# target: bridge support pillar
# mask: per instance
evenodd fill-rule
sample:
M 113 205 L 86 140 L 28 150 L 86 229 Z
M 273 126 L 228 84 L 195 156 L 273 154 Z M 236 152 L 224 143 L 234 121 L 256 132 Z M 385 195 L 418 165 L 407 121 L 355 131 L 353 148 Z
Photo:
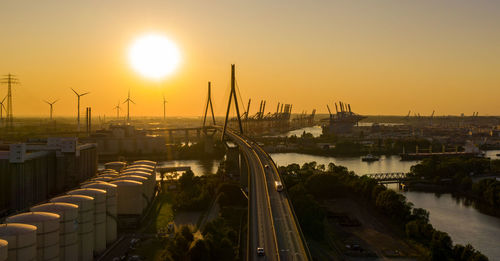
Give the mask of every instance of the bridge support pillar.
M 240 154 L 239 149 L 235 144 L 228 142 L 225 143 L 226 147 L 226 172 L 228 177 L 232 178 L 236 178 L 240 173 Z
M 172 130 L 169 130 L 168 133 L 169 142 L 172 143 L 174 143 L 173 132 Z
M 187 147 L 189 144 L 189 130 L 185 130 L 185 141 Z
M 209 154 L 213 153 L 214 149 L 214 141 L 212 136 L 205 135 L 203 136 L 204 146 L 204 152 Z

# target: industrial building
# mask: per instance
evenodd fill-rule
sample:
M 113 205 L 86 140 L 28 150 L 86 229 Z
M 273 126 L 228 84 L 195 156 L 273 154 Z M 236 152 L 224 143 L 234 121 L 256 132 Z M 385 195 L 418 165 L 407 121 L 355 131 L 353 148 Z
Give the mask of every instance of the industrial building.
M 95 175 L 97 168 L 97 145 L 92 143 L 80 144 L 77 138 L 49 138 L 45 141 L 40 141 L 24 143 L 0 144 L 0 217 L 19 211 L 24 210 L 37 203 L 45 201 L 51 197 L 75 187 L 81 182 Z
M 146 131 L 138 130 L 132 125 L 126 124 L 122 124 L 118 125 L 110 125 L 108 129 L 99 130 L 97 131 L 84 141 L 97 144 L 99 157 L 103 160 L 115 160 L 120 157 L 133 158 L 142 158 L 145 156 L 159 155 L 158 154 L 164 155 L 166 152 L 166 141 L 164 136 L 152 135 L 148 135 Z

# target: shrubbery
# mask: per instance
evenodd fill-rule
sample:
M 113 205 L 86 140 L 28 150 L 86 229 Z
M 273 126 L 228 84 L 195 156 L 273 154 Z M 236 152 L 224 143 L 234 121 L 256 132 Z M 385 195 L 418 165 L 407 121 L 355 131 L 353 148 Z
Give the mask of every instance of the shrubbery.
M 471 176 L 492 173 L 496 173 L 500 172 L 500 160 L 492 160 L 485 158 L 429 158 L 416 165 L 411 167 L 411 173 L 415 176 L 435 183 L 444 186 L 450 190 L 469 195 L 495 209 L 500 208 L 500 181 L 493 179 L 484 179 L 476 183 L 472 182 Z M 444 179 L 450 181 L 446 183 L 442 182 Z

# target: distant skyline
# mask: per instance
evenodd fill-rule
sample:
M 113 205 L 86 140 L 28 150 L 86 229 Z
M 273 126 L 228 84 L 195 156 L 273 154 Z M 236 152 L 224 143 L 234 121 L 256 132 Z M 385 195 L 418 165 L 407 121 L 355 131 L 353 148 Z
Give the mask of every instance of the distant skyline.
M 389 0 L 367 1 L 350 0 L 338 1 L 259 0 L 255 1 L 171 1 L 161 0 L 149 1 L 99 0 L 81 1 L 28 1 L 3 1 L 0 5 L 0 75 L 15 73 L 21 84 L 13 87 L 14 116 L 29 116 L 50 117 L 45 100 L 59 100 L 54 106 L 54 117 L 76 116 L 76 98 L 70 88 L 91 94 L 81 97 L 81 109 L 91 106 L 94 116 L 115 117 L 117 100 L 125 101 L 129 90 L 136 105 L 131 105 L 131 116 L 163 116 L 163 94 L 168 102 L 166 106 L 167 116 L 200 116 L 203 111 L 208 81 L 212 82 L 214 108 L 217 115 L 223 115 L 229 94 L 230 64 L 236 64 L 236 76 L 245 107 L 248 99 L 252 98 L 251 115 L 257 111 L 260 100 L 267 100 L 266 111 L 275 110 L 277 102 L 293 104 L 293 114 L 316 109 L 320 113 L 327 113 L 326 106 L 340 100 L 351 105 L 356 113 L 371 115 L 406 115 L 409 110 L 428 117 L 435 109 L 435 115 L 470 115 L 477 111 L 480 115 L 500 115 L 500 1 L 433 0 L 413 1 Z M 179 49 L 181 56 L 179 67 L 171 75 L 160 81 L 148 80 L 133 70 L 127 60 L 127 52 L 136 38 L 144 33 L 156 33 L 167 36 Z M 0 85 L 0 100 L 7 94 L 7 85 Z

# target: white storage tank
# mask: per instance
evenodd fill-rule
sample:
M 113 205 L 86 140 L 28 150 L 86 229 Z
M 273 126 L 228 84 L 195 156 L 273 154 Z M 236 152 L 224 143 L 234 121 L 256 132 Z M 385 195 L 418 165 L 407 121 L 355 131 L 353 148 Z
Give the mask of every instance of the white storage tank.
M 144 168 L 129 168 L 131 169 L 126 169 L 119 173 L 121 174 L 121 175 L 132 172 L 140 171 L 148 173 L 153 173 L 153 170 Z
M 66 195 L 51 199 L 50 202 L 58 202 L 69 203 L 73 204 L 78 205 L 79 216 L 78 219 L 79 249 L 79 261 L 89 261 L 93 260 L 94 242 L 94 198 L 92 197 L 80 195 Z
M 78 205 L 74 204 L 66 203 L 47 203 L 39 205 L 30 208 L 30 211 L 39 212 L 46 212 L 58 214 L 60 217 L 60 224 L 59 233 L 60 237 L 59 241 L 60 247 L 60 252 L 59 254 L 60 260 L 78 260 L 79 241 L 78 232 Z
M 147 165 L 155 167 L 157 164 L 156 162 L 148 160 L 137 160 L 132 163 L 132 165 Z
M 87 188 L 78 189 L 67 192 L 68 195 L 82 195 L 92 197 L 94 198 L 94 236 L 95 238 L 94 243 L 94 252 L 97 254 L 102 253 L 106 248 L 106 214 L 107 210 L 106 191 L 101 189 Z
M 110 177 L 102 177 L 98 176 L 93 178 L 92 177 L 91 181 L 99 181 L 108 182 L 112 180 L 114 178 Z
M 2 239 L 0 239 L 0 261 L 4 261 L 7 260 L 8 254 L 8 242 Z
M 103 170 L 98 171 L 98 174 L 115 173 L 117 173 L 119 172 L 113 169 L 105 169 Z
M 152 171 L 154 171 L 155 167 L 147 165 L 133 165 L 129 166 L 125 168 L 120 172 L 122 172 L 126 170 L 133 169 L 144 169 Z
M 27 212 L 7 217 L 5 221 L 7 223 L 18 223 L 32 225 L 37 227 L 37 260 L 59 260 L 59 252 L 60 248 L 59 243 L 59 238 L 60 216 L 57 214 L 45 212 Z
M 151 173 L 155 171 L 156 170 L 152 167 L 151 167 L 144 165 L 139 165 L 135 166 L 132 166 L 124 169 L 119 173 L 123 173 L 132 170 L 140 170 L 145 171 Z
M 103 177 L 110 178 L 114 178 L 120 176 L 116 173 L 109 173 L 100 175 L 96 176 L 98 177 Z
M 153 196 L 155 187 L 155 182 L 156 182 L 152 174 L 147 173 L 143 172 L 130 172 L 121 176 L 121 177 L 136 176 L 140 176 L 146 178 L 145 184 L 147 187 L 147 195 L 149 200 L 151 200 Z
M 141 176 L 131 175 L 122 175 L 117 178 L 113 179 L 113 181 L 120 180 L 130 180 L 140 182 L 142 185 L 142 194 L 141 198 L 143 199 L 143 208 L 144 210 L 147 206 L 150 199 L 149 195 L 151 194 L 147 178 Z
M 7 261 L 32 261 L 36 260 L 37 256 L 37 227 L 32 225 L 15 223 L 10 223 L 8 224 L 0 224 L 0 238 L 8 242 L 8 250 Z
M 122 170 L 126 165 L 126 163 L 125 162 L 121 162 L 117 161 L 115 162 L 109 162 L 104 164 L 106 170 L 107 169 L 112 169 L 118 171 L 118 172 Z
M 141 215 L 142 213 L 144 200 L 142 194 L 143 188 L 143 183 L 131 180 L 116 180 L 109 183 L 117 185 L 117 197 L 118 201 L 117 208 L 117 215 Z
M 115 241 L 117 237 L 117 221 L 116 223 L 117 215 L 117 185 L 109 183 L 103 182 L 96 182 L 83 185 L 82 188 L 92 188 L 105 190 L 107 192 L 106 196 L 107 204 L 106 209 L 107 207 L 106 224 L 106 243 L 109 244 Z

